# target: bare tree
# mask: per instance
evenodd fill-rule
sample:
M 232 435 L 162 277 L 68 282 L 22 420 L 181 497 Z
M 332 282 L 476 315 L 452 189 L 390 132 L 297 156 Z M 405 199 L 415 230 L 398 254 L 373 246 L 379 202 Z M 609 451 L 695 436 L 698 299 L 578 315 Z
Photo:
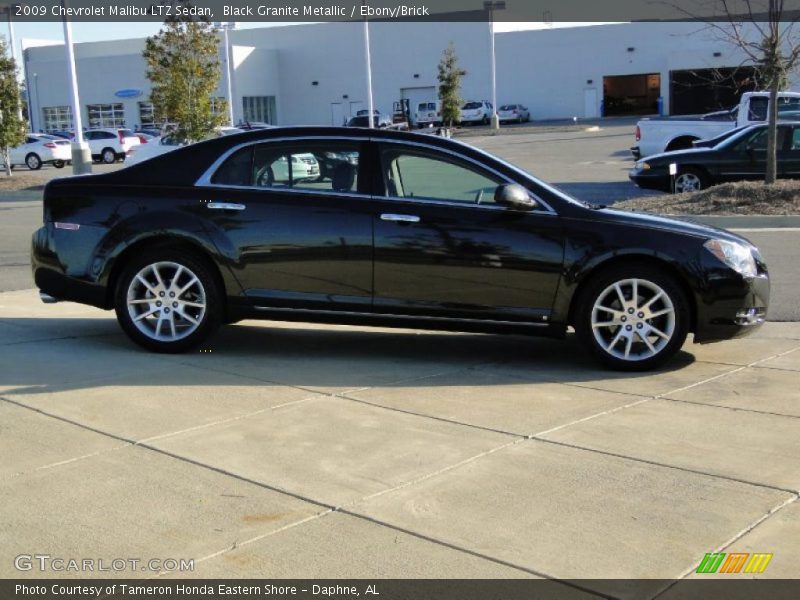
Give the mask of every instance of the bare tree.
M 769 93 L 768 132 L 765 183 L 774 183 L 777 175 L 777 137 L 778 93 L 788 85 L 788 75 L 797 68 L 800 58 L 800 41 L 795 26 L 800 18 L 796 12 L 786 12 L 783 0 L 718 0 L 724 13 L 724 21 L 707 21 L 709 27 L 719 34 L 722 39 L 738 48 L 746 56 L 746 61 L 756 68 Z

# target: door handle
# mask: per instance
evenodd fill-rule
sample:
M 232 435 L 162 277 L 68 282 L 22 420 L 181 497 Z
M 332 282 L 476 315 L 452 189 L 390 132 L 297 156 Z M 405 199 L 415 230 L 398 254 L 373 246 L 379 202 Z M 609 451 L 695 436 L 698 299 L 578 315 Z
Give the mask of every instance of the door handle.
M 400 222 L 417 223 L 421 220 L 419 217 L 414 215 L 398 214 L 385 213 L 380 216 L 381 220 L 385 221 Z
M 226 210 L 241 211 L 246 209 L 246 205 L 242 204 L 223 202 L 209 202 L 207 205 L 209 209 L 216 210 Z

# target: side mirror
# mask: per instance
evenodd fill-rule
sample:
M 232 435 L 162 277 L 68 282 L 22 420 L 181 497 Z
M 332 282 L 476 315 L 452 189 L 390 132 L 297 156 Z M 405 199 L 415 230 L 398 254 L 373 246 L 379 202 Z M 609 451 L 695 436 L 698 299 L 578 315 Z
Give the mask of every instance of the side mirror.
M 496 188 L 494 196 L 494 202 L 513 210 L 526 211 L 530 211 L 537 207 L 537 203 L 531 197 L 527 189 L 518 184 L 502 184 Z

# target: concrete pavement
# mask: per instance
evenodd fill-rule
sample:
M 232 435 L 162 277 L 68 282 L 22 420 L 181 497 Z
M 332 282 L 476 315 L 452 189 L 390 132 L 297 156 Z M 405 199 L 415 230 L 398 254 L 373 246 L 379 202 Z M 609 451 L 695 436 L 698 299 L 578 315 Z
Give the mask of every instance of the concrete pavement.
M 592 582 L 594 592 L 624 597 L 656 596 L 664 582 L 646 583 L 635 592 L 619 578 L 681 578 L 692 573 L 707 551 L 774 552 L 764 577 L 795 576 L 800 524 L 800 387 L 800 323 L 767 324 L 756 336 L 709 346 L 688 346 L 667 369 L 651 374 L 610 373 L 594 366 L 571 339 L 561 342 L 528 338 L 255 322 L 226 327 L 200 352 L 175 356 L 148 354 L 130 345 L 109 313 L 74 304 L 42 305 L 31 290 L 0 293 L 0 502 L 6 516 L 0 524 L 0 577 L 81 576 L 77 573 L 17 572 L 13 557 L 24 552 L 67 557 L 187 558 L 195 560 L 195 570 L 181 575 L 201 577 L 351 577 L 610 578 Z M 127 571 L 114 576 L 141 577 L 149 574 Z

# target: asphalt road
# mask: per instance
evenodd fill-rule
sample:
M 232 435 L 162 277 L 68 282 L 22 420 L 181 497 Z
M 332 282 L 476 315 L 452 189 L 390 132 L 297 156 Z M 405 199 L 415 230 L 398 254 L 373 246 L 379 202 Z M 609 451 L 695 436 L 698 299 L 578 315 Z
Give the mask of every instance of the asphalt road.
M 627 171 L 632 163 L 628 150 L 633 141 L 630 123 L 623 123 L 604 127 L 599 131 L 538 131 L 532 126 L 530 132 L 493 136 L 471 136 L 464 140 L 498 155 L 586 201 L 613 205 L 616 200 L 646 195 L 627 180 Z M 5 200 L 0 192 L 0 291 L 27 289 L 33 287 L 29 264 L 30 235 L 41 223 L 41 202 L 37 200 Z M 759 246 L 770 267 L 773 284 L 773 293 L 769 319 L 782 321 L 800 321 L 800 272 L 795 266 L 800 253 L 800 230 L 762 231 L 739 231 Z M 99 167 L 105 171 L 120 167 Z M 53 175 L 63 174 L 53 170 Z

